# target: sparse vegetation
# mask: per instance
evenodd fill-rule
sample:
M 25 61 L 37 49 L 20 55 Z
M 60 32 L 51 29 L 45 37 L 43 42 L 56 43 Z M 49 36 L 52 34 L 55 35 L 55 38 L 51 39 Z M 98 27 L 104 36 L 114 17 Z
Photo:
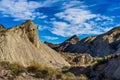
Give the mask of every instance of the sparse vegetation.
M 41 65 L 37 63 L 32 62 L 28 67 L 24 67 L 21 65 L 17 63 L 13 63 L 5 62 L 6 61 L 0 63 L 0 64 L 3 68 L 7 70 L 11 70 L 11 75 L 15 77 L 14 78 L 22 73 L 27 72 L 34 75 L 32 76 L 36 78 L 46 79 L 55 80 L 55 79 L 66 80 L 70 80 L 73 79 L 71 80 L 75 79 L 75 75 L 72 73 L 71 72 L 63 73 L 57 70 L 50 67 L 47 67 L 43 65 Z M 64 66 L 63 69 L 69 69 L 69 67 L 68 66 Z
M 67 70 L 71 67 L 67 66 L 64 66 L 63 65 L 62 70 Z
M 70 65 L 75 66 L 77 64 L 74 62 L 69 62 Z
M 80 80 L 88 80 L 88 77 L 84 74 L 80 74 Z
M 59 72 L 57 70 L 50 67 L 47 67 L 43 65 L 41 65 L 37 63 L 32 63 L 31 65 L 27 67 L 27 71 L 31 73 L 34 73 L 36 75 L 33 77 L 40 78 L 56 78 L 56 77 Z
M 5 62 L 1 62 L 1 64 L 0 62 L 1 66 L 8 70 L 12 70 L 11 71 L 14 76 L 16 75 L 20 75 L 19 74 L 26 71 L 25 67 L 24 67 L 21 65 L 17 63 L 13 63 Z
M 11 74 L 15 79 L 17 75 L 18 76 L 22 73 L 27 73 L 32 74 L 32 77 L 40 79 L 53 80 L 87 80 L 91 77 L 86 74 L 88 73 L 80 73 L 79 72 L 80 76 L 75 74 L 73 71 L 73 73 L 70 71 L 68 70 L 72 67 L 66 66 L 63 67 L 61 72 L 57 70 L 50 67 L 47 67 L 43 65 L 37 63 L 33 61 L 28 67 L 24 67 L 21 65 L 17 63 L 11 63 L 4 61 L 5 62 L 0 62 L 0 67 L 1 65 L 4 69 L 12 71 L 11 72 Z M 105 58 L 94 58 L 93 62 L 89 63 L 92 67 L 93 66 L 94 69 L 101 64 L 103 64 L 107 62 L 108 60 L 114 58 L 110 55 L 108 56 L 103 57 Z M 73 66 L 76 67 L 76 68 L 78 67 L 82 70 L 83 69 L 79 67 L 81 66 L 74 66 L 75 64 L 75 63 L 70 62 L 71 65 L 73 65 L 72 68 Z M 101 77 L 105 76 L 101 74 L 100 78 Z M 67 72 L 62 72 L 62 71 L 66 71 Z
M 62 78 L 64 80 L 74 80 L 75 79 L 75 75 L 73 73 L 69 72 L 68 72 L 64 74 L 63 73 Z
M 109 56 L 105 56 L 104 58 L 96 58 L 96 60 L 91 64 L 96 65 L 107 63 L 108 60 L 113 58 L 112 57 L 111 55 L 107 55 Z

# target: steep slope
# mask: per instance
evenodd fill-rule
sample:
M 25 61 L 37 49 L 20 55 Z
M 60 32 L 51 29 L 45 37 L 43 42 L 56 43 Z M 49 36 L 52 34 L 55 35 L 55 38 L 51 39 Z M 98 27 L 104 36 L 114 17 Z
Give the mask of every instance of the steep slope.
M 104 76 L 110 80 L 114 80 L 112 79 L 116 80 L 120 80 L 120 63 L 119 65 L 120 61 L 120 57 L 110 60 L 103 70 L 103 73 L 106 75 Z
M 55 50 L 60 51 L 66 52 L 79 53 L 88 53 L 92 55 L 93 56 L 97 56 L 102 57 L 109 54 L 113 54 L 115 51 L 117 55 L 119 51 L 120 53 L 120 47 L 119 49 L 120 45 L 119 47 L 120 39 L 120 26 L 119 26 L 115 28 L 114 28 L 107 32 L 103 34 L 96 36 L 91 36 L 86 38 L 79 41 L 79 40 L 73 44 L 66 41 L 62 43 L 57 47 L 56 48 Z
M 106 60 L 103 59 L 103 60 L 96 65 L 93 66 L 93 71 L 97 73 L 97 77 L 101 78 L 99 79 L 102 80 L 120 80 L 120 63 L 119 65 L 120 61 L 120 54 L 119 56 L 117 55 L 115 56 L 111 56 L 111 58 Z
M 114 54 L 117 55 L 115 54 L 120 55 L 120 45 L 119 41 L 115 44 L 119 46 L 115 46 L 116 50 L 117 49 Z
M 60 44 L 55 44 L 48 42 L 45 41 L 44 43 L 53 49 L 56 50 L 56 47 L 57 49 L 59 45 L 60 47 Z
M 24 23 L 18 26 L 14 27 L 10 29 L 1 30 L 0 33 L 0 61 L 2 61 L 17 62 L 25 66 L 29 65 L 30 64 L 32 63 L 30 62 L 34 62 L 38 63 L 52 67 L 58 68 L 61 67 L 65 66 L 69 66 L 69 64 L 61 57 L 62 56 L 47 46 L 43 43 L 39 41 L 38 36 L 37 28 L 31 20 L 29 20 Z M 1 28 L 3 28 L 2 26 Z
M 98 56 L 102 57 L 108 55 L 109 54 L 113 54 L 118 48 L 117 47 L 120 40 L 120 27 L 115 27 L 117 28 L 114 28 L 111 30 L 103 34 L 97 36 L 93 38 L 91 38 L 89 43 L 88 44 L 85 38 L 84 42 L 81 41 L 77 44 L 75 44 L 79 46 L 76 51 L 82 53 L 89 53 L 93 56 Z M 87 47 L 82 48 L 81 45 L 84 46 L 86 46 L 87 43 Z M 82 51 L 83 50 L 85 51 Z
M 60 45 L 57 50 L 57 47 L 56 50 L 59 51 L 67 52 L 66 51 L 68 52 L 72 49 L 68 47 L 71 46 L 75 44 L 79 41 L 81 40 L 76 36 L 78 35 L 73 35 L 73 36 L 66 40 L 62 43 Z
M 69 52 L 71 49 L 68 47 L 74 45 L 75 44 L 79 41 L 81 40 L 76 36 L 78 35 L 73 35 L 73 36 L 66 40 L 62 43 L 58 44 L 54 44 L 47 42 L 44 43 L 46 44 L 53 49 L 59 52 L 63 51 L 64 52 Z

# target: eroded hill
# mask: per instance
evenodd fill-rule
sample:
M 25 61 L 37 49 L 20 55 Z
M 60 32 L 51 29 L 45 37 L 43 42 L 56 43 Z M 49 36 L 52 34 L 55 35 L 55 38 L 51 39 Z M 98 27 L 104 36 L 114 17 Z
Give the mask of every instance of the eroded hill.
M 31 64 L 31 62 L 34 62 L 42 64 L 48 66 L 56 68 L 59 68 L 65 66 L 70 66 L 61 56 L 61 55 L 47 46 L 43 43 L 39 41 L 38 36 L 37 28 L 31 20 L 28 20 L 22 24 L 9 29 L 7 29 L 1 25 L 0 26 L 0 61 L 8 61 L 13 63 L 14 62 L 21 64 L 25 66 L 27 66 Z
M 83 53 L 81 54 L 87 53 L 95 57 L 95 56 L 102 57 L 106 56 L 107 55 L 112 54 L 116 53 L 114 54 L 119 54 L 120 50 L 119 47 L 120 49 L 120 26 L 116 27 L 105 33 L 97 36 L 90 36 L 85 38 L 81 40 L 76 39 L 76 37 L 71 37 L 71 38 L 67 40 L 62 43 L 58 44 L 60 46 L 53 47 L 51 47 L 57 51 L 62 52 L 60 51 L 64 52 L 79 53 Z M 75 43 L 71 43 L 71 40 L 74 40 Z M 54 45 L 53 43 L 52 46 Z

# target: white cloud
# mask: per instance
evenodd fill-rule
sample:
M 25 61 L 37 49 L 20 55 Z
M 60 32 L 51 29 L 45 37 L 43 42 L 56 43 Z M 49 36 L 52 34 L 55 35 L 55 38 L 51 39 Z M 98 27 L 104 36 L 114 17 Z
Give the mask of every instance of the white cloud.
M 71 32 L 69 31 L 70 25 L 64 22 L 60 22 L 54 21 L 53 24 L 54 27 L 51 29 L 50 30 L 53 34 L 60 35 L 61 36 L 70 35 L 72 34 L 68 32 Z
M 51 31 L 51 33 L 61 36 L 67 37 L 65 36 L 71 36 L 75 34 L 79 35 L 86 34 L 100 34 L 107 31 L 113 27 L 109 26 L 108 25 L 108 24 L 112 24 L 114 22 L 113 19 L 115 17 L 110 17 L 98 14 L 93 14 L 90 10 L 86 9 L 89 7 L 96 6 L 96 4 L 88 6 L 86 5 L 84 5 L 84 3 L 78 0 L 74 0 L 70 1 L 65 1 L 61 7 L 60 10 L 64 10 L 61 12 L 59 12 L 55 14 L 55 17 L 51 18 L 51 22 L 43 21 L 49 26 L 48 24 L 53 25 L 53 27 L 42 26 L 38 26 L 39 30 L 44 30 L 46 29 Z M 40 12 L 38 12 L 35 10 L 41 7 L 48 7 L 52 6 L 56 3 L 60 1 L 60 0 L 54 0 L 38 1 L 40 2 L 33 0 L 35 1 L 29 1 L 29 2 L 26 0 L 0 0 L 0 13 L 4 14 L 3 15 L 3 17 L 10 17 L 14 18 L 15 21 L 22 20 L 31 19 L 33 20 L 37 18 L 41 19 L 45 19 L 45 18 L 49 17 Z M 50 36 L 45 36 L 46 38 L 51 39 L 56 39 L 54 38 L 50 38 Z M 61 21 L 56 21 L 56 20 L 60 20 Z M 65 0 L 62 0 L 63 1 Z M 104 26 L 106 27 L 103 27 Z
M 95 17 L 97 16 L 95 14 L 91 14 L 90 11 L 86 10 L 73 8 L 70 8 L 68 9 L 63 12 L 61 12 L 54 15 L 58 17 L 61 19 L 63 19 L 70 22 L 75 24 L 79 24 L 85 22 L 85 21 Z
M 53 26 L 54 26 L 50 31 L 54 34 L 65 37 L 74 35 L 75 34 L 79 35 L 86 34 L 98 34 L 103 33 L 99 30 L 102 30 L 98 27 L 99 28 L 95 30 L 95 28 L 93 28 L 91 24 L 87 23 L 80 24 L 76 25 L 72 24 L 68 24 L 65 22 L 59 22 L 55 21 L 54 23 L 53 21 Z
M 108 11 L 110 11 L 119 10 L 120 8 L 120 7 L 112 7 L 114 8 L 109 8 Z
M 57 40 L 58 38 L 59 37 L 47 36 L 41 36 L 44 38 L 48 40 Z
M 61 8 L 66 9 L 74 7 L 85 8 L 86 6 L 85 5 L 81 5 L 83 2 L 75 0 L 71 1 L 67 1 L 63 3 L 63 7 Z M 78 7 L 78 5 L 79 5 L 79 6 Z
M 32 20 L 38 17 L 38 16 L 43 18 L 44 17 L 46 16 L 39 12 L 36 12 L 36 9 L 43 6 L 42 3 L 34 1 L 31 1 L 27 2 L 27 0 L 1 0 L 0 3 L 0 11 L 3 15 L 7 15 L 4 17 L 13 17 L 15 21 L 16 20 L 21 20 L 32 19 Z
M 43 0 L 45 1 L 41 2 L 42 6 L 47 7 L 53 6 L 53 4 L 54 4 L 60 1 L 61 0 Z
M 42 16 L 37 17 L 40 19 L 44 19 L 48 17 L 49 16 L 44 15 Z
M 49 29 L 51 28 L 47 26 L 43 26 L 39 25 L 38 28 L 38 30 L 42 31 L 48 29 Z
M 74 6 L 76 2 L 71 2 L 71 4 L 65 4 L 63 5 L 68 5 L 63 8 L 66 9 L 62 12 L 56 13 L 55 16 L 60 19 L 62 20 L 60 21 L 53 21 L 51 22 L 53 25 L 52 29 L 50 29 L 51 33 L 61 36 L 65 37 L 74 35 L 75 34 L 80 35 L 85 34 L 89 35 L 94 34 L 100 34 L 109 30 L 114 27 L 112 25 L 112 27 L 107 24 L 112 24 L 113 22 L 114 15 L 113 17 L 110 17 L 98 14 L 94 14 L 90 11 L 85 8 L 85 7 L 89 7 L 87 6 L 86 6 L 81 3 L 80 2 L 80 6 Z

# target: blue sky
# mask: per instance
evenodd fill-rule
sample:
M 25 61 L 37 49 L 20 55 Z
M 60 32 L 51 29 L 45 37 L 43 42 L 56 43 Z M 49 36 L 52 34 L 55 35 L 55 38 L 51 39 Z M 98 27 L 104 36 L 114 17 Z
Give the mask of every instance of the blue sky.
M 14 26 L 20 24 L 29 19 L 33 20 L 33 21 L 38 27 L 39 37 L 41 41 L 46 41 L 55 43 L 59 43 L 65 40 L 75 34 L 79 36 L 81 39 L 88 36 L 101 34 L 111 29 L 112 28 L 120 25 L 120 0 L 0 0 L 0 24 L 2 24 L 7 28 L 13 27 Z

